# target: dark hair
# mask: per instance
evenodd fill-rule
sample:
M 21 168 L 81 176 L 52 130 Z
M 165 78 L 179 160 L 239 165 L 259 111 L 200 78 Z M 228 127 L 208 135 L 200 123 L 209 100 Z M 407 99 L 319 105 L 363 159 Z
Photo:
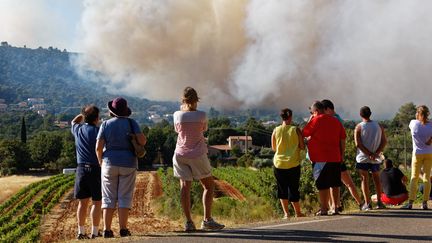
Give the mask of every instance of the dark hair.
M 421 105 L 416 108 L 416 112 L 420 115 L 421 123 L 424 124 L 427 122 L 428 118 L 428 117 L 430 114 L 428 107 L 424 105 Z
M 287 108 L 283 109 L 280 112 L 280 116 L 282 119 L 283 120 L 288 120 L 292 115 L 292 110 L 291 110 Z
M 84 117 L 84 121 L 87 123 L 91 124 L 95 122 L 99 116 L 99 108 L 94 105 L 88 105 L 84 107 L 83 107 L 81 111 L 81 113 Z
M 319 112 L 320 113 L 322 113 L 324 109 L 324 105 L 319 101 L 315 101 L 311 106 L 310 108 L 311 112 L 315 111 L 315 110 Z
M 184 90 L 182 99 L 182 103 L 187 104 L 191 104 L 195 103 L 199 101 L 199 98 L 195 89 L 191 87 L 186 87 Z
M 334 110 L 334 105 L 330 100 L 326 99 L 325 99 L 321 101 L 322 105 L 323 103 L 324 109 L 330 108 L 328 109 Z
M 385 159 L 384 162 L 385 168 L 389 168 L 393 167 L 393 163 L 391 159 Z
M 360 116 L 363 118 L 369 119 L 372 113 L 369 107 L 368 106 L 364 106 L 360 108 Z

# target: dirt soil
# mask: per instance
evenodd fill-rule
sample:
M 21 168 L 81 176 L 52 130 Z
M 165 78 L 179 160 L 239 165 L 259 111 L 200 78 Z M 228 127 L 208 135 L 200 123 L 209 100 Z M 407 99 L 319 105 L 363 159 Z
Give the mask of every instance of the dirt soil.
M 40 176 L 20 175 L 14 175 L 12 176 L 0 177 L 0 183 L 2 190 L 0 190 L 0 204 L 2 203 L 10 197 L 17 193 L 19 190 L 30 184 L 41 180 L 47 179 L 51 176 Z
M 130 213 L 128 227 L 134 236 L 130 240 L 136 236 L 148 236 L 156 233 L 177 231 L 182 229 L 182 225 L 178 222 L 171 221 L 167 218 L 156 217 L 153 210 L 152 206 L 155 202 L 155 199 L 162 194 L 162 189 L 161 182 L 156 172 L 138 172 L 137 177 L 132 210 Z M 50 214 L 45 216 L 41 228 L 41 242 L 51 242 L 68 241 L 76 238 L 77 231 L 77 225 L 76 212 L 78 201 L 73 199 L 73 189 L 66 194 L 61 202 L 52 210 Z M 116 213 L 114 215 L 112 226 L 115 236 L 119 236 L 118 219 Z M 88 218 L 86 224 L 86 231 L 90 233 L 90 218 Z M 102 220 L 99 228 L 102 229 Z

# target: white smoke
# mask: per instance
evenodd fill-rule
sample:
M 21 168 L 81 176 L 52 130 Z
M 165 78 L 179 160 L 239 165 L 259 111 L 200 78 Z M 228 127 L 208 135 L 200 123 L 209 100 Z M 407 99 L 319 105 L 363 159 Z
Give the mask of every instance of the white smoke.
M 200 1 L 178 0 L 87 0 L 85 4 L 82 21 L 84 54 L 78 65 L 104 73 L 111 80 L 109 87 L 128 94 L 158 100 L 177 100 L 185 86 L 193 86 L 198 90 L 204 103 L 221 108 L 273 107 L 278 109 L 286 106 L 302 112 L 313 100 L 328 98 L 334 101 L 336 108 L 348 117 L 357 118 L 359 107 L 369 104 L 374 114 L 392 115 L 400 105 L 410 101 L 428 104 L 432 84 L 429 80 L 429 71 L 431 66 L 432 18 L 428 11 L 432 6 L 432 2 L 419 0 L 404 1 L 400 0 L 384 1 L 294 0 L 204 0 Z

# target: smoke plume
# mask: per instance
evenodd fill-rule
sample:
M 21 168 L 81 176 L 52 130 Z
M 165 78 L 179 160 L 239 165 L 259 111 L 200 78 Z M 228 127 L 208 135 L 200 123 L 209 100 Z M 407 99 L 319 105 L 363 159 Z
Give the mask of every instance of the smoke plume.
M 184 86 L 192 86 L 197 89 L 205 104 L 227 109 L 263 107 L 276 109 L 290 107 L 297 111 L 304 111 L 314 100 L 328 98 L 334 102 L 338 111 L 348 117 L 357 118 L 359 107 L 369 105 L 376 116 L 393 115 L 399 106 L 407 102 L 428 103 L 432 84 L 429 80 L 429 72 L 431 68 L 432 18 L 428 11 L 432 6 L 432 2 L 419 0 L 406 1 L 400 0 L 384 1 L 292 0 L 206 0 L 200 1 L 178 0 L 87 0 L 81 21 L 83 54 L 78 63 L 79 67 L 98 71 L 110 79 L 107 87 L 131 95 L 159 100 L 178 100 Z

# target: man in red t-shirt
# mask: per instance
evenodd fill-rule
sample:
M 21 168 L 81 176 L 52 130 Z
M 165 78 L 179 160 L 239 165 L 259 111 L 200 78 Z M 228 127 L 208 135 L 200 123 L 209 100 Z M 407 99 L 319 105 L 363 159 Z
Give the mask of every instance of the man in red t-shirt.
M 316 100 L 311 107 L 311 117 L 309 121 L 303 129 L 302 136 L 309 139 L 307 145 L 309 157 L 312 162 L 313 168 L 313 174 L 318 191 L 321 205 L 320 211 L 316 212 L 318 216 L 328 214 L 328 203 L 330 196 L 330 188 L 333 188 L 332 192 L 334 204 L 339 200 L 339 192 L 341 184 L 341 176 L 340 164 L 343 159 L 343 155 L 345 148 L 345 143 L 346 135 L 345 130 L 340 122 L 335 117 L 323 113 L 324 107 L 322 103 Z M 334 214 L 338 214 L 337 209 Z

